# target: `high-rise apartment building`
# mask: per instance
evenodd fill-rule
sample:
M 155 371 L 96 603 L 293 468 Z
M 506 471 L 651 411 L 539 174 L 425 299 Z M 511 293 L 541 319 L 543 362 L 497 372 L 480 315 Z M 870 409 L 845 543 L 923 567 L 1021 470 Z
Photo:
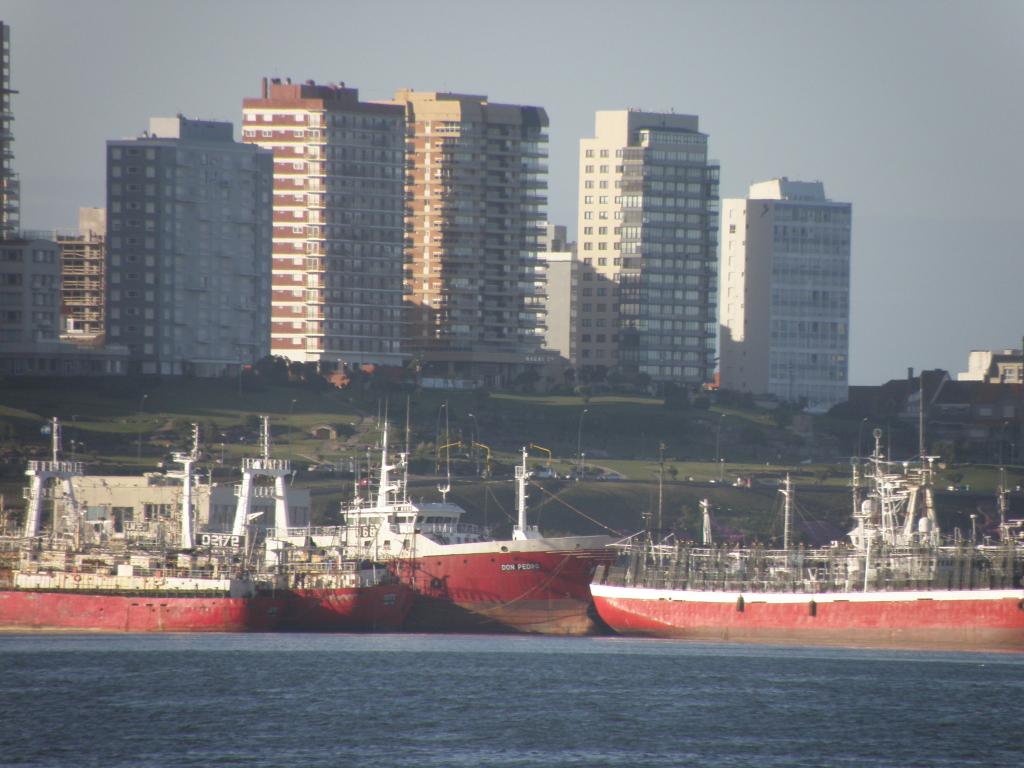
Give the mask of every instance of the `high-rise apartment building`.
M 577 265 L 574 255 L 575 244 L 567 241 L 566 226 L 546 224 L 543 229 L 539 257 L 545 269 L 544 336 L 545 349 L 555 352 L 567 362 L 570 358 L 572 335 L 572 307 L 577 277 Z
M 724 200 L 722 224 L 722 293 L 720 382 L 723 389 L 772 395 L 789 402 L 805 401 L 812 410 L 824 410 L 847 399 L 848 376 L 851 204 L 827 200 L 823 183 L 791 181 L 785 177 L 751 185 L 747 198 Z
M 213 376 L 234 371 L 269 354 L 270 302 L 272 154 L 234 141 L 232 124 L 179 118 L 151 118 L 149 130 L 137 139 L 107 141 L 107 214 L 108 218 L 106 320 L 106 342 L 128 346 L 130 373 Z
M 394 102 L 405 107 L 407 126 L 406 225 L 406 265 L 405 286 L 410 318 L 409 345 L 425 372 L 441 377 L 498 386 L 551 356 L 543 355 L 544 271 L 537 256 L 546 199 L 547 114 L 541 107 L 490 103 L 485 96 L 403 90 L 395 94 Z
M 64 339 L 71 341 L 79 340 L 92 342 L 99 339 L 104 332 L 104 318 L 106 275 L 106 210 L 99 208 L 80 208 L 79 213 L 79 231 L 77 235 L 58 235 L 56 239 L 60 249 L 61 275 L 61 310 L 64 317 Z
M 601 368 L 657 381 L 696 386 L 710 380 L 714 368 L 717 307 L 718 166 L 707 157 L 707 136 L 699 131 L 697 116 L 630 111 L 597 111 L 594 136 L 580 141 L 579 211 L 577 253 L 579 268 L 572 361 L 582 373 Z
M 324 372 L 350 364 L 400 364 L 404 359 L 401 342 L 404 333 L 403 310 L 404 112 L 400 106 L 361 102 L 356 88 L 264 79 L 261 97 L 244 99 L 243 141 L 274 151 L 273 294 L 271 352 L 294 361 L 314 363 Z
M 11 87 L 11 62 L 10 27 L 0 20 L 0 239 L 17 236 L 19 229 L 20 194 L 18 177 L 13 168 L 13 136 L 12 129 L 13 115 L 11 97 L 16 92 Z
M 8 238 L 0 243 L 0 342 L 13 342 L 27 345 L 39 342 L 57 342 L 60 330 L 60 263 L 58 246 L 50 240 L 22 238 Z

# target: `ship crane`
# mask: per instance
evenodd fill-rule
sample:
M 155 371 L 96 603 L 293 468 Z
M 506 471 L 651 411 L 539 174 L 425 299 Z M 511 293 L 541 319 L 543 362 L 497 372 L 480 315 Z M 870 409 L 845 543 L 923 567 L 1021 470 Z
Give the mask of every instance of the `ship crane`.
M 36 537 L 42 524 L 42 511 L 44 499 L 54 497 L 54 486 L 63 481 L 65 498 L 73 511 L 77 511 L 78 506 L 74 494 L 72 478 L 83 475 L 83 466 L 81 462 L 62 460 L 60 420 L 54 416 L 50 423 L 51 443 L 51 460 L 47 461 L 30 460 L 25 474 L 30 477 L 30 486 L 24 490 L 28 502 L 24 533 L 25 538 Z M 58 527 L 54 508 L 53 528 Z
M 242 484 L 235 487 L 238 498 L 232 529 L 232 535 L 244 535 L 251 518 L 250 510 L 253 496 L 260 493 L 268 495 L 269 487 L 256 485 L 255 480 L 259 477 L 269 477 L 274 479 L 273 493 L 274 503 L 274 526 L 281 536 L 287 531 L 289 520 L 285 480 L 291 473 L 290 460 L 270 458 L 271 440 L 268 416 L 261 416 L 261 456 L 256 458 L 244 458 L 242 464 Z

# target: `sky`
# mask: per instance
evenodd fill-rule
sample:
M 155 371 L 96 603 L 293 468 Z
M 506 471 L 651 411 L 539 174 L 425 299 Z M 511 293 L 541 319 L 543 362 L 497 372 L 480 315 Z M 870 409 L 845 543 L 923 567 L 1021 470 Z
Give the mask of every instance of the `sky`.
M 853 204 L 850 384 L 871 384 L 906 375 L 907 367 L 964 370 L 970 349 L 1020 347 L 1024 328 L 1024 252 L 1021 247 L 1024 114 L 1024 2 L 862 1 L 697 2 L 642 0 L 536 1 L 329 2 L 65 0 L 0 0 L 0 18 L 11 25 L 15 168 L 22 179 L 22 228 L 74 230 L 79 206 L 104 206 L 104 141 L 140 135 L 152 115 L 231 120 L 239 133 L 242 98 L 258 95 L 262 76 L 346 83 L 367 100 L 389 98 L 399 87 L 486 94 L 494 101 L 544 106 L 550 118 L 549 220 L 576 229 L 577 141 L 593 134 L 594 111 L 630 108 L 696 114 L 721 167 L 721 197 L 744 197 L 749 183 L 781 176 L 824 182 L 828 197 Z

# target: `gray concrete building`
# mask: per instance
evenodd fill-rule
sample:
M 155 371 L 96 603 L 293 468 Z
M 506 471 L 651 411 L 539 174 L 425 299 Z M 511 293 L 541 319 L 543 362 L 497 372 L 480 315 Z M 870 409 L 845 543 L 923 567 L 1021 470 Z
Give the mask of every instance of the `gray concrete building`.
M 707 154 L 708 135 L 700 133 L 697 116 L 630 111 L 597 111 L 594 137 L 580 140 L 579 212 L 577 254 L 579 277 L 573 363 L 584 377 L 596 368 L 663 382 L 697 386 L 710 381 L 714 370 L 717 305 L 718 166 Z
M 270 152 L 234 141 L 231 123 L 177 118 L 151 118 L 149 130 L 136 139 L 107 141 L 107 208 L 108 216 L 106 322 L 107 343 L 124 344 L 129 348 L 129 372 L 143 374 L 217 376 L 230 373 L 269 354 L 273 158 Z
M 20 198 L 19 179 L 13 168 L 13 139 L 12 124 L 14 119 L 11 96 L 16 93 L 11 87 L 11 58 L 10 27 L 0 20 L 0 239 L 17 236 L 20 224 Z
M 722 224 L 722 288 L 720 385 L 723 389 L 771 395 L 788 402 L 805 402 L 810 410 L 823 411 L 847 399 L 848 379 L 851 205 L 827 199 L 822 182 L 798 182 L 784 177 L 751 185 L 747 198 L 724 200 Z

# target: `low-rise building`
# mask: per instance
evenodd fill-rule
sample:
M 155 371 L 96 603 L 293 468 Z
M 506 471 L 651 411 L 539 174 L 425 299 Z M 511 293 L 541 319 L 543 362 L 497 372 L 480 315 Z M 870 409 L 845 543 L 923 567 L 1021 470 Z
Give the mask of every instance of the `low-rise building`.
M 957 374 L 957 381 L 979 381 L 987 383 L 1024 383 L 1024 356 L 1020 350 L 1014 349 L 1005 349 L 1001 350 L 971 350 L 968 357 L 968 370 Z

